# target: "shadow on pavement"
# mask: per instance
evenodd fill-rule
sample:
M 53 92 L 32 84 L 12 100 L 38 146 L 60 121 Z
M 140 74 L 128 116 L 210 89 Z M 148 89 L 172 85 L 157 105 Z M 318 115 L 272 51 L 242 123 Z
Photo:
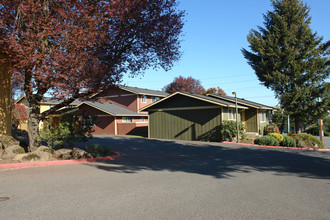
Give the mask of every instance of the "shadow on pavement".
M 330 152 L 321 152 L 281 149 L 275 149 L 252 147 L 246 147 L 216 143 L 190 142 L 172 141 L 152 140 L 140 138 L 117 137 L 113 136 L 106 136 L 104 137 L 95 137 L 84 145 L 92 143 L 106 144 L 114 151 L 120 152 L 121 157 L 113 161 L 105 161 L 87 164 L 106 171 L 125 173 L 136 173 L 140 171 L 147 170 L 159 171 L 161 170 L 185 172 L 212 176 L 216 178 L 229 178 L 233 176 L 234 172 L 248 173 L 254 171 L 261 171 L 274 172 L 278 175 L 293 175 L 307 178 L 330 179 Z

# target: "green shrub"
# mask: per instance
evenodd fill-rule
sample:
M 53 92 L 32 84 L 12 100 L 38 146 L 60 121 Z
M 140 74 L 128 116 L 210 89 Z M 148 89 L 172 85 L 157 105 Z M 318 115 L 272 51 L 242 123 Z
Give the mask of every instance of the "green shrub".
M 96 117 L 83 114 L 82 115 L 66 114 L 61 119 L 61 123 L 53 123 L 53 119 L 50 117 L 45 123 L 45 128 L 40 130 L 40 139 L 47 142 L 48 147 L 52 148 L 59 145 L 63 145 L 67 144 L 71 145 L 75 142 L 82 142 L 87 140 L 92 137 L 91 133 L 93 132 L 93 128 L 96 120 Z
M 226 121 L 223 121 L 220 127 L 220 133 L 222 142 L 223 141 L 232 141 L 237 135 L 237 130 L 236 121 L 230 121 L 224 120 Z M 240 121 L 239 126 L 239 133 L 240 137 L 245 137 L 244 128 L 243 124 Z
M 282 134 L 276 133 L 269 133 L 268 135 L 273 137 L 277 139 L 280 144 L 282 142 L 284 138 Z
M 293 135 L 294 140 L 295 139 L 297 147 L 310 148 L 324 148 L 324 144 L 318 139 L 312 135 L 304 133 L 300 133 L 302 134 L 297 134 Z
M 309 134 L 310 134 L 314 135 L 319 136 L 319 132 L 320 130 L 319 126 L 313 126 L 309 128 L 305 131 Z M 329 136 L 330 134 L 330 132 L 327 131 L 325 126 L 323 126 L 324 136 Z
M 264 128 L 264 135 L 268 135 L 270 133 L 279 133 L 279 129 L 277 125 L 276 127 L 276 124 L 272 123 L 273 124 L 266 125 Z
M 255 139 L 254 143 L 260 145 L 278 146 L 279 146 L 279 143 L 277 139 L 271 136 L 262 136 L 262 137 Z
M 284 138 L 281 145 L 283 146 L 290 147 L 296 147 L 296 143 L 295 139 L 291 138 L 293 137 L 287 136 L 283 136 Z

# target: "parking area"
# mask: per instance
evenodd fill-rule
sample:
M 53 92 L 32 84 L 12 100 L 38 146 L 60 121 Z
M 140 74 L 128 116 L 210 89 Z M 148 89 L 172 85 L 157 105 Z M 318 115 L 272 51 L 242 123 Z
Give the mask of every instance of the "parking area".
M 325 152 L 247 147 L 218 143 L 153 140 L 137 138 L 106 136 L 98 136 L 84 144 L 95 143 L 104 144 L 121 153 L 121 157 L 113 161 L 107 161 L 69 165 L 30 168 L 0 171 L 0 197 L 8 197 L 9 199 L 1 202 L 0 219 L 91 219 L 246 219 L 330 219 L 330 152 Z

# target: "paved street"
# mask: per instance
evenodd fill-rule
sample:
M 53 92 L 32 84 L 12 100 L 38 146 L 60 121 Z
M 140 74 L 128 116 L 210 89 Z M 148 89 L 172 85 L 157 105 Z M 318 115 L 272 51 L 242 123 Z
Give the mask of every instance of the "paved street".
M 210 143 L 164 141 L 122 137 L 97 137 L 91 142 L 108 144 L 113 150 L 121 153 L 121 158 L 113 161 L 7 170 L 0 170 L 0 215 L 0 219 L 164 219 L 309 219 L 330 219 L 330 152 L 322 152 L 246 147 L 226 144 Z

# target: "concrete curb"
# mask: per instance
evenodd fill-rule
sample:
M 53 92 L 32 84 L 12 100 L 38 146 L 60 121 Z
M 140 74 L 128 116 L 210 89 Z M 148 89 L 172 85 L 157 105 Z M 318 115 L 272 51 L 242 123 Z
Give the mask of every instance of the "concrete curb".
M 114 153 L 117 155 L 103 157 L 89 158 L 82 159 L 66 160 L 62 160 L 46 161 L 34 162 L 18 163 L 0 164 L 0 169 L 4 169 L 21 168 L 33 167 L 46 166 L 59 165 L 70 164 L 88 162 L 93 162 L 105 160 L 113 160 L 120 157 L 120 154 L 118 153 Z
M 306 148 L 291 147 L 277 146 L 260 145 L 253 144 L 241 143 L 229 142 L 225 141 L 221 143 L 232 144 L 238 145 L 253 146 L 257 147 L 274 148 L 286 149 L 303 150 L 320 151 L 330 151 L 330 149 L 322 149 Z

